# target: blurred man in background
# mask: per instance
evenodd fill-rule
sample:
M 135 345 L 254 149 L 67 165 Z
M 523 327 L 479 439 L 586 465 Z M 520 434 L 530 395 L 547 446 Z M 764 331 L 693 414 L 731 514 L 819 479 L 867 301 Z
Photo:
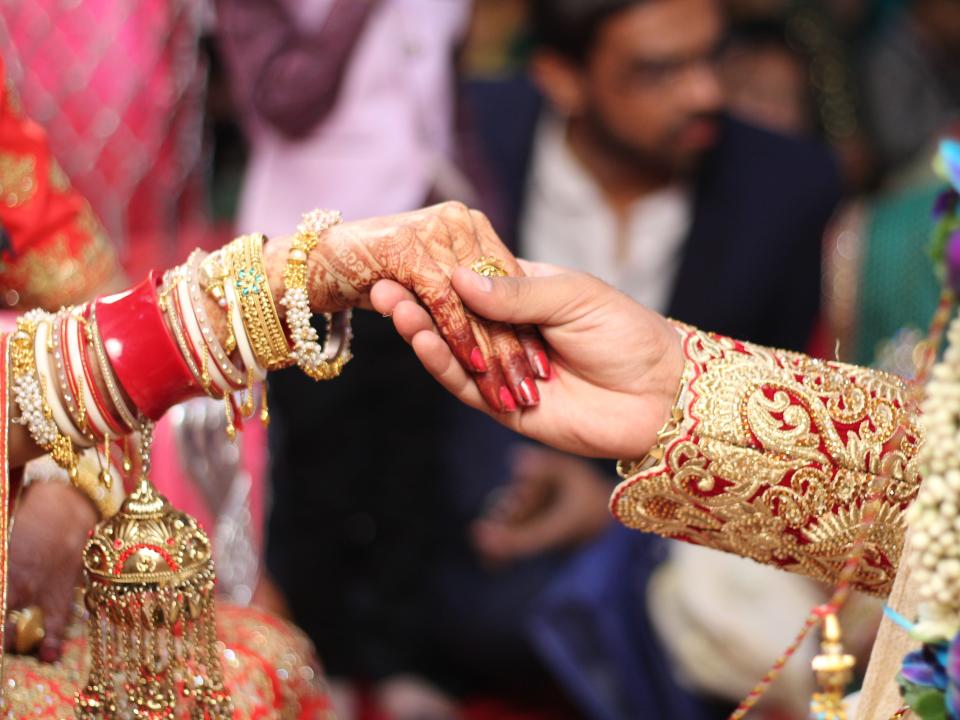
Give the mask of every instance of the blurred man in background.
M 731 119 L 717 69 L 726 31 L 721 8 L 715 0 L 543 0 L 532 3 L 535 46 L 530 73 L 549 106 L 525 129 L 512 114 L 487 133 L 528 133 L 530 151 L 522 197 L 514 199 L 519 255 L 592 272 L 652 308 L 681 320 L 769 345 L 801 349 L 809 342 L 820 300 L 820 238 L 841 191 L 836 166 L 828 150 L 814 142 L 784 137 Z M 474 559 L 475 590 L 458 610 L 491 625 L 472 624 L 469 634 L 490 639 L 512 630 L 517 641 L 531 643 L 593 718 L 722 716 L 729 708 L 693 699 L 664 665 L 662 639 L 644 611 L 647 584 L 664 551 L 658 540 L 604 530 L 613 470 L 537 448 L 509 453 L 515 439 L 492 423 L 463 414 L 449 456 L 461 458 L 468 447 L 478 460 L 469 469 L 451 462 L 453 502 L 461 522 L 474 521 L 472 537 L 460 541 L 488 563 Z M 780 646 L 780 638 L 770 640 L 770 657 L 745 649 L 738 680 L 745 684 L 759 677 Z M 516 600 L 513 615 L 491 611 L 508 594 Z M 705 589 L 663 583 L 676 598 Z M 451 574 L 449 598 L 465 573 Z M 670 646 L 666 657 L 688 658 Z

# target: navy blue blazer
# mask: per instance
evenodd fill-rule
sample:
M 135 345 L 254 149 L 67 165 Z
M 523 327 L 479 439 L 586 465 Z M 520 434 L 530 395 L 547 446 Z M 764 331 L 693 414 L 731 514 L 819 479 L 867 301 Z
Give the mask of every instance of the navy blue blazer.
M 669 306 L 669 316 L 703 328 L 766 345 L 802 350 L 809 340 L 820 302 L 820 261 L 822 232 L 841 195 L 838 168 L 828 148 L 815 141 L 783 137 L 726 117 L 718 144 L 705 158 L 695 185 L 694 215 Z M 467 92 L 474 124 L 499 187 L 506 218 L 498 229 L 510 245 L 522 255 L 523 243 L 517 232 L 522 211 L 535 129 L 544 104 L 528 79 L 522 76 L 510 79 L 471 83 Z

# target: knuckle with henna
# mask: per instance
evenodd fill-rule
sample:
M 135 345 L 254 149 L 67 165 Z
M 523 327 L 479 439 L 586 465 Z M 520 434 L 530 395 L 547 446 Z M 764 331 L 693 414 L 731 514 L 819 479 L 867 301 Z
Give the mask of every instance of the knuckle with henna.
M 450 215 L 454 217 L 459 217 L 461 218 L 469 216 L 470 210 L 463 202 L 456 200 L 450 200 L 441 204 L 440 208 L 442 214 Z

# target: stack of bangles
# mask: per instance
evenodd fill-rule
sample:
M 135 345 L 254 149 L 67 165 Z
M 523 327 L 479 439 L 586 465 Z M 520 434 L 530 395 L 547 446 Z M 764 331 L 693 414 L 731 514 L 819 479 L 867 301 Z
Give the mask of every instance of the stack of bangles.
M 289 339 L 275 307 L 263 259 L 264 235 L 243 235 L 209 256 L 195 250 L 185 264 L 165 273 L 160 283 L 154 273 L 129 291 L 54 313 L 34 309 L 20 318 L 10 342 L 13 397 L 21 413 L 14 421 L 26 427 L 35 443 L 66 471 L 71 481 L 94 501 L 103 516 L 111 515 L 119 504 L 110 468 L 116 468 L 118 451 L 124 472 L 130 471 L 128 437 L 147 423 L 159 419 L 171 406 L 202 393 L 224 401 L 228 435 L 233 438 L 243 419 L 255 413 L 254 386 L 265 379 L 267 371 L 297 364 L 314 379 L 333 379 L 351 358 L 349 311 L 328 317 L 327 348 L 317 345 L 307 302 L 306 259 L 323 231 L 340 221 L 338 213 L 314 211 L 305 215 L 291 248 L 284 278 Z M 208 314 L 207 299 L 213 299 L 224 314 L 229 333 L 222 343 Z M 269 422 L 265 391 L 261 403 L 261 421 Z M 91 472 L 90 454 L 94 454 L 101 470 Z

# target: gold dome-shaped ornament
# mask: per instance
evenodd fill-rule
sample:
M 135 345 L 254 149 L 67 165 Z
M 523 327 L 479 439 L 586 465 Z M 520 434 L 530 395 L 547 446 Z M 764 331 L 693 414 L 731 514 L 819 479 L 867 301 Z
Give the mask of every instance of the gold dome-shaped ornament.
M 96 527 L 83 552 L 90 666 L 87 684 L 77 695 L 75 707 L 77 720 L 228 720 L 233 714 L 232 702 L 224 687 L 215 629 L 215 578 L 210 540 L 192 517 L 173 508 L 148 480 L 153 424 L 141 425 L 141 474 L 137 488 L 127 497 L 119 511 Z
M 839 619 L 835 613 L 829 612 L 823 618 L 823 626 L 821 642 L 821 653 L 813 659 L 812 664 L 820 690 L 812 695 L 810 709 L 810 720 L 848 720 L 846 705 L 844 701 L 845 691 L 853 678 L 853 670 L 855 666 L 855 658 L 843 649 Z

